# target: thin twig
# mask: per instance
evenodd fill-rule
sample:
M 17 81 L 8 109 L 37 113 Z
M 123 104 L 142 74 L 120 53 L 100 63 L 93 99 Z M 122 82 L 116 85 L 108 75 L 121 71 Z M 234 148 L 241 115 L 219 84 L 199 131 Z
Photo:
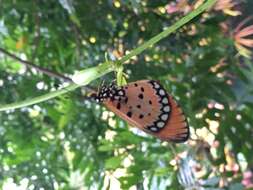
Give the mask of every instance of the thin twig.
M 18 61 L 22 64 L 29 68 L 32 68 L 49 76 L 63 80 L 67 82 L 72 82 L 72 79 L 63 75 L 52 71 L 42 67 L 36 65 L 29 61 L 25 60 L 22 59 L 11 53 L 4 49 L 0 47 L 0 52 L 1 52 L 6 55 Z

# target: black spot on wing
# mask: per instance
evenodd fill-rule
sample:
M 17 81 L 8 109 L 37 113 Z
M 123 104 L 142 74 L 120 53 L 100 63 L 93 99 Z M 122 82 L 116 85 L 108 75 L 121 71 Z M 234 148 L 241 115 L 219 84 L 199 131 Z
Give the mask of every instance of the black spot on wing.
M 141 100 L 142 99 L 144 98 L 143 94 L 139 94 L 138 96 Z
M 128 111 L 130 112 L 127 112 L 127 116 L 131 118 L 132 116 L 132 112 Z

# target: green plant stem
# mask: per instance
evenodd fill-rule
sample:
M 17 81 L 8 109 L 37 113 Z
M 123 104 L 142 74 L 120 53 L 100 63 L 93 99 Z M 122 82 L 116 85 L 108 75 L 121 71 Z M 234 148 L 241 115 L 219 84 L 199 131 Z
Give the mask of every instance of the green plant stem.
M 22 101 L 15 103 L 13 103 L 5 105 L 1 105 L 0 107 L 0 111 L 4 111 L 14 109 L 20 108 L 35 104 L 45 101 L 50 99 L 61 95 L 75 89 L 79 87 L 79 85 L 73 83 L 68 86 L 68 87 L 55 91 L 33 98 Z
M 111 65 L 111 63 L 107 62 L 108 63 L 104 63 L 96 67 L 90 68 L 83 71 L 82 70 L 82 75 L 85 76 L 86 76 L 83 81 L 83 83 L 79 85 L 79 84 L 72 83 L 70 84 L 66 87 L 62 89 L 47 93 L 48 94 L 43 95 L 33 98 L 28 99 L 23 101 L 13 103 L 5 105 L 0 105 L 0 111 L 5 111 L 20 108 L 28 106 L 42 102 L 53 98 L 69 92 L 74 90 L 79 87 L 83 86 L 83 84 L 87 84 L 96 79 L 112 71 L 113 69 Z
M 196 9 L 184 17 L 182 18 L 170 27 L 165 30 L 159 34 L 155 36 L 149 40 L 133 50 L 128 54 L 121 58 L 119 61 L 121 64 L 125 62 L 134 56 L 138 55 L 146 49 L 152 46 L 158 42 L 162 39 L 166 37 L 177 30 L 177 29 L 181 27 L 200 14 L 205 10 L 211 7 L 217 0 L 209 0 L 207 1 Z
M 0 111 L 4 111 L 12 109 L 15 109 L 39 103 L 50 99 L 60 95 L 64 94 L 77 88 L 88 84 L 93 80 L 94 80 L 116 69 L 115 68 L 110 62 L 106 62 L 106 63 L 99 65 L 99 66 L 87 69 L 80 72 L 80 77 L 81 75 L 84 77 L 81 84 L 71 84 L 67 87 L 63 89 L 48 93 L 44 95 L 26 100 L 24 101 L 13 103 L 5 105 L 0 105 Z M 141 53 L 141 52 L 155 44 L 162 39 L 166 37 L 170 34 L 174 32 L 179 28 L 191 20 L 210 7 L 217 1 L 215 0 L 207 0 L 206 2 L 195 10 L 190 13 L 162 32 L 149 40 L 140 46 L 133 50 L 128 54 L 115 63 L 113 64 L 118 64 L 120 65 L 131 58 L 132 57 L 137 55 Z

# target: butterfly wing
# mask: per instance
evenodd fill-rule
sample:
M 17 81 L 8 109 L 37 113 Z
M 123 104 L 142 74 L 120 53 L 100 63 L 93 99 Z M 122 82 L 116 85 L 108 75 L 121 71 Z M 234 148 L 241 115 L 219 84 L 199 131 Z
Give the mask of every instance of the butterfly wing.
M 121 88 L 125 96 L 120 98 L 112 99 L 108 99 L 104 101 L 105 106 L 116 114 L 120 117 L 125 120 L 131 125 L 138 127 L 138 128 L 163 140 L 177 142 L 182 142 L 188 139 L 189 133 L 189 128 L 184 115 L 181 109 L 177 104 L 173 98 L 167 94 L 165 90 L 157 81 L 149 80 L 143 80 L 131 83 Z
M 185 116 L 182 110 L 175 100 L 174 100 L 172 96 L 169 96 L 171 108 L 171 111 L 170 118 L 167 123 L 164 129 L 158 132 L 159 133 L 155 133 L 152 135 L 156 136 L 162 140 L 176 142 L 178 143 L 186 141 L 189 137 L 189 127 Z

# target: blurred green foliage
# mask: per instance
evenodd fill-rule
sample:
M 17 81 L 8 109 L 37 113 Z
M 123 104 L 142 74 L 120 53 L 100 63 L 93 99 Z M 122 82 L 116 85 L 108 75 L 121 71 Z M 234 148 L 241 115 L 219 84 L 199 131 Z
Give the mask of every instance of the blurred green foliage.
M 243 13 L 239 16 L 233 17 L 216 8 L 210 10 L 192 21 L 172 35 L 132 60 L 124 67 L 130 81 L 145 79 L 158 79 L 170 93 L 175 96 L 183 108 L 191 127 L 191 139 L 185 144 L 176 145 L 163 142 L 142 133 L 130 127 L 123 121 L 100 105 L 85 99 L 87 92 L 78 90 L 38 105 L 0 113 L 0 185 L 4 185 L 10 178 L 17 184 L 26 179 L 28 189 L 114 189 L 120 185 L 121 189 L 184 189 L 205 182 L 203 189 L 243 189 L 241 183 L 243 172 L 253 166 L 252 142 L 253 134 L 253 101 L 252 97 L 253 73 L 252 59 L 240 56 L 234 46 L 233 30 L 239 22 L 247 17 L 246 13 L 252 3 L 246 0 L 231 8 Z M 73 74 L 75 70 L 88 68 L 104 61 L 106 51 L 111 59 L 117 59 L 130 50 L 149 39 L 177 21 L 184 13 L 179 11 L 174 13 L 167 13 L 171 1 L 165 0 L 149 1 L 127 0 L 123 1 L 59 0 L 21 0 L 17 1 L 0 1 L 0 47 L 37 65 L 62 74 Z M 1 95 L 0 104 L 15 102 L 47 93 L 63 81 L 41 74 L 34 69 L 30 70 L 3 53 L 0 53 L 0 89 Z M 186 184 L 184 180 L 192 169 L 193 175 L 191 184 Z M 108 81 L 115 79 L 113 73 L 102 78 Z M 91 84 L 96 88 L 101 81 L 95 81 Z M 188 168 L 181 164 L 185 161 L 192 167 Z

